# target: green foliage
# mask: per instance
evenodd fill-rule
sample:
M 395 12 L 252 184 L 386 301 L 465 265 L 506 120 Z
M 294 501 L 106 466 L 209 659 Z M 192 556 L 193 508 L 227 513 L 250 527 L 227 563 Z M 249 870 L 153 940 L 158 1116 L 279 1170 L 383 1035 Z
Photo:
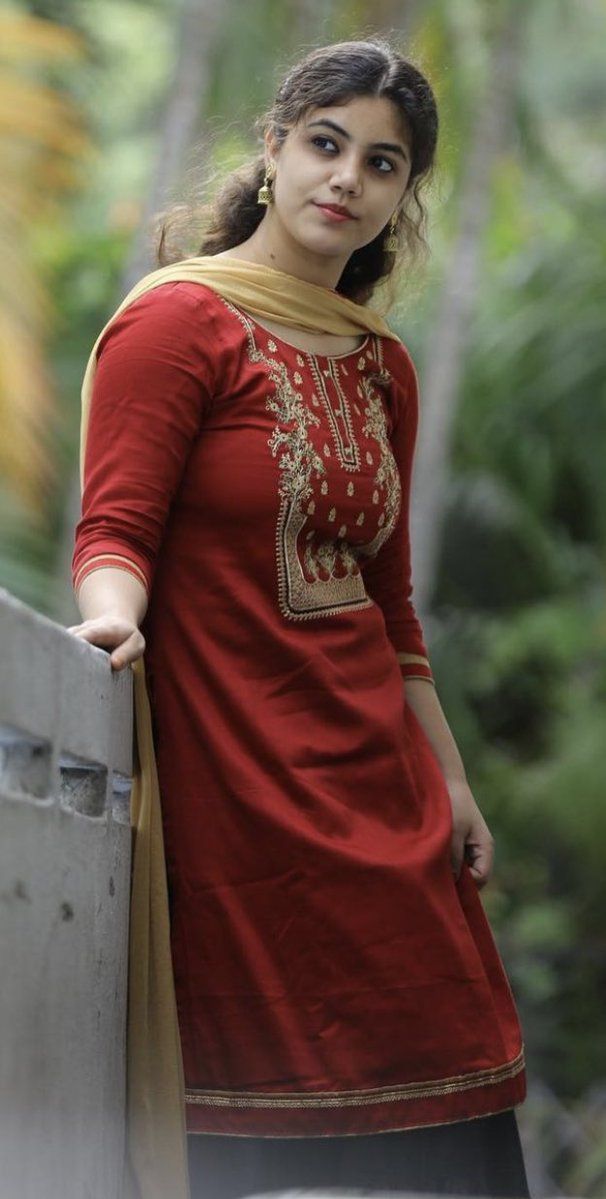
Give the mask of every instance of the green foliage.
M 440 689 L 480 804 L 499 841 L 494 919 L 521 1008 L 531 1066 L 560 1096 L 574 1097 L 606 1074 L 606 1044 L 594 1035 L 602 1020 L 600 996 L 606 981 L 606 943 L 602 914 L 606 906 L 603 847 L 606 842 L 606 807 L 603 801 L 603 750 L 606 721 L 606 525 L 606 473 L 602 462 L 606 436 L 606 344 L 600 332 L 604 265 L 593 235 L 571 211 L 574 238 L 548 227 L 529 249 L 512 236 L 505 254 L 501 237 L 490 259 L 458 416 L 448 511 L 434 609 L 434 660 Z

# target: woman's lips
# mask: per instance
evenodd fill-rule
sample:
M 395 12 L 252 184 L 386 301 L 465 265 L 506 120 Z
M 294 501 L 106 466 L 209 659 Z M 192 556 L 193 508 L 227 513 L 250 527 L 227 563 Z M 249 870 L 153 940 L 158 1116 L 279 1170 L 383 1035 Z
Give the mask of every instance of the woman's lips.
M 314 205 L 319 208 L 328 217 L 337 222 L 349 221 L 354 219 L 353 217 L 347 214 L 336 212 L 332 209 L 320 204 Z

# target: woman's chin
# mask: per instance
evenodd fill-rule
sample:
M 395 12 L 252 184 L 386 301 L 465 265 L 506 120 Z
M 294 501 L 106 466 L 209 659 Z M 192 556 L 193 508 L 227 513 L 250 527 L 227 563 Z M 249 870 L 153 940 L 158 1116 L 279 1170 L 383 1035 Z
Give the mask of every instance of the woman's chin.
M 348 258 L 355 248 L 348 246 L 345 237 L 336 235 L 314 234 L 305 233 L 295 238 L 306 253 L 322 257 L 342 258 L 345 254 Z

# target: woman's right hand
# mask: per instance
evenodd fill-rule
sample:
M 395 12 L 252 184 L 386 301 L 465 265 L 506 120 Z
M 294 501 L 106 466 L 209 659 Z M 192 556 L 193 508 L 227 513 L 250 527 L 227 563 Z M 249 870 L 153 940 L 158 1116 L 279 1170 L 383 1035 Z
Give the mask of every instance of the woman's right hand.
M 112 669 L 119 670 L 143 656 L 146 646 L 145 640 L 138 626 L 126 617 L 109 614 L 86 620 L 78 625 L 68 627 L 67 631 L 111 653 L 110 660 Z

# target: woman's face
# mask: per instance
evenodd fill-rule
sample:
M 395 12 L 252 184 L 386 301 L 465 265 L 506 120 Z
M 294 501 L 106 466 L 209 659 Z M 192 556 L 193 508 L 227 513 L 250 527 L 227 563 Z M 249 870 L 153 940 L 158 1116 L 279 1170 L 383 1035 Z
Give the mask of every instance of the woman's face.
M 411 143 L 402 118 L 390 100 L 374 97 L 356 97 L 344 105 L 310 109 L 278 148 L 268 139 L 268 152 L 277 170 L 273 183 L 274 203 L 270 208 L 272 222 L 279 222 L 284 234 L 310 254 L 339 261 L 342 270 L 353 251 L 372 241 L 388 223 L 406 191 L 411 169 Z M 323 205 L 345 206 L 350 215 L 348 219 L 335 218 Z

